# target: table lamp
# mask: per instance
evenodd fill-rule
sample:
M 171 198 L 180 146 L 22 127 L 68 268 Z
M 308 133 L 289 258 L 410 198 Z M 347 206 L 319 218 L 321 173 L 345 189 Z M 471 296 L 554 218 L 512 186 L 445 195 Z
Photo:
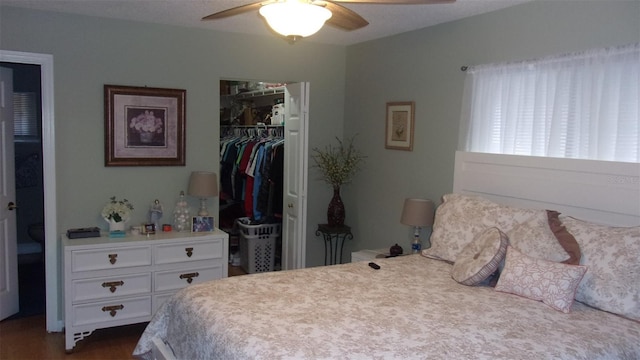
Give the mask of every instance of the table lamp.
M 421 249 L 420 234 L 420 228 L 433 225 L 434 217 L 434 205 L 431 200 L 411 198 L 405 199 L 401 219 L 401 223 L 405 225 L 414 226 L 414 239 L 412 243 L 412 253 L 419 253 Z
M 189 182 L 188 193 L 191 196 L 200 198 L 201 205 L 198 214 L 200 216 L 209 216 L 206 203 L 208 197 L 218 196 L 218 187 L 216 174 L 212 172 L 195 171 L 191 173 Z

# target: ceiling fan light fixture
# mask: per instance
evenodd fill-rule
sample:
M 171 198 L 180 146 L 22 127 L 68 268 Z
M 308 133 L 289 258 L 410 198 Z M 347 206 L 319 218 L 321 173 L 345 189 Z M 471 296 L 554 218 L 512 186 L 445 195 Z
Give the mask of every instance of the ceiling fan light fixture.
M 332 15 L 331 11 L 322 6 L 314 5 L 306 1 L 292 0 L 268 4 L 261 7 L 259 11 L 273 30 L 286 37 L 306 37 L 314 34 L 320 30 L 324 24 Z

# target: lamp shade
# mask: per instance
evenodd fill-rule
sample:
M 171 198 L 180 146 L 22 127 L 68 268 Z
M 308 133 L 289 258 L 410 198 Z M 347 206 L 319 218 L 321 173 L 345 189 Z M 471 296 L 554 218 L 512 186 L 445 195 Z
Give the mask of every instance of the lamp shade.
M 284 2 L 278 2 L 265 5 L 260 8 L 259 13 L 264 17 L 271 28 L 278 33 L 287 37 L 306 37 L 315 33 L 321 29 L 324 24 L 332 15 L 331 11 L 322 6 L 314 5 L 304 1 L 294 0 L 288 0 Z
M 195 171 L 191 173 L 189 182 L 188 193 L 191 196 L 202 198 L 206 198 L 216 196 L 218 195 L 218 190 L 217 177 L 215 173 L 211 172 Z
M 424 199 L 409 198 L 405 200 L 400 223 L 411 226 L 420 227 L 432 226 L 434 219 L 434 205 L 432 201 Z

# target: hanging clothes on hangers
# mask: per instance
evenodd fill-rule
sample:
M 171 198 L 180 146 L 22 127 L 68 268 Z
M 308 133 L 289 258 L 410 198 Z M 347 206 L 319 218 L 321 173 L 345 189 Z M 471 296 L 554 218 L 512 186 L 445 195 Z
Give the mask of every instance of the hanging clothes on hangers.
M 221 133 L 220 146 L 221 172 L 221 200 L 231 199 L 242 203 L 244 208 L 245 216 L 256 222 L 270 221 L 274 218 L 281 217 L 282 205 L 282 167 L 284 156 L 284 132 L 282 128 L 270 128 L 263 125 L 249 128 L 237 127 L 226 129 Z M 281 175 L 273 174 L 273 168 L 281 168 Z
M 266 150 L 266 160 L 261 170 L 263 179 L 258 192 L 256 208 L 267 218 L 282 217 L 282 211 L 283 185 L 284 141 L 279 141 L 268 144 Z M 279 201 L 274 201 L 274 199 L 279 199 Z

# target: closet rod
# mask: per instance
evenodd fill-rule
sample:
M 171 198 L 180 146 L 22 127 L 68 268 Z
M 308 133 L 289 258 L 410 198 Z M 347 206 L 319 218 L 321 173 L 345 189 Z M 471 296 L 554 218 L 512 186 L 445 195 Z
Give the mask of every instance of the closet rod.
M 272 125 L 274 124 L 267 125 L 263 123 L 259 123 L 255 125 L 221 125 L 221 127 L 230 128 L 255 128 L 259 127 L 261 128 L 265 127 L 270 128 L 276 128 L 285 126 L 283 125 Z

